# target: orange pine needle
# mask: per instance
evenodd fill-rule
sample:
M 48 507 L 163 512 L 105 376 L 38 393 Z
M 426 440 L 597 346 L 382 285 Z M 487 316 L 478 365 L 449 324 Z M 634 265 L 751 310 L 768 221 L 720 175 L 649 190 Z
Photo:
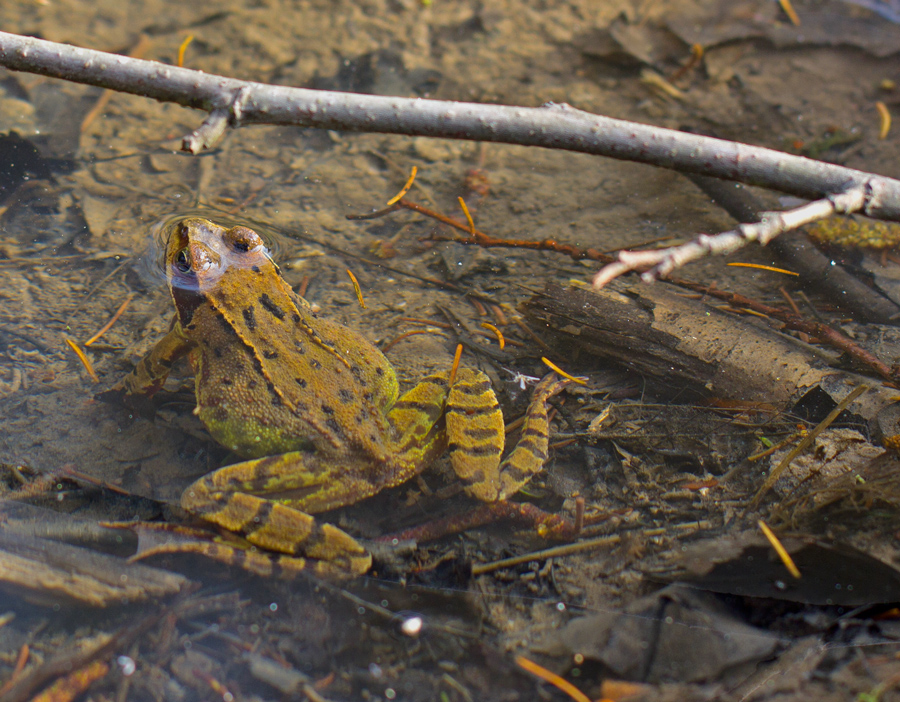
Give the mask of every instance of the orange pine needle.
M 619 680 L 606 679 L 601 684 L 601 693 L 603 697 L 614 702 L 618 700 L 624 700 L 629 697 L 633 697 L 640 694 L 648 691 L 648 686 L 644 684 L 630 682 Z
M 764 521 L 759 520 L 757 524 L 772 546 L 790 574 L 797 579 L 801 578 L 801 573 L 791 557 L 772 530 L 766 525 Z
M 794 26 L 800 26 L 801 21 L 797 13 L 789 0 L 779 0 L 779 3 L 782 9 Z
M 446 329 L 451 329 L 452 325 L 448 323 L 435 321 L 429 319 L 410 317 L 402 317 L 398 320 L 421 325 L 431 326 Z
M 473 218 L 463 198 L 464 197 L 459 196 L 458 200 L 464 213 L 469 226 L 469 231 L 470 235 L 475 236 L 475 227 Z
M 691 46 L 691 55 L 689 59 L 684 65 L 669 76 L 669 80 L 674 82 L 685 76 L 690 71 L 700 64 L 704 55 L 704 50 L 702 44 L 696 43 Z
M 880 119 L 879 139 L 883 140 L 887 137 L 891 127 L 891 116 L 889 110 L 884 102 L 879 101 L 874 104 L 878 112 Z
M 523 656 L 517 656 L 515 660 L 516 664 L 522 668 L 549 683 L 569 696 L 577 702 L 591 702 L 590 698 L 569 682 L 558 675 Z
M 799 273 L 771 266 L 760 264 L 737 262 L 729 262 L 727 266 L 738 267 L 751 268 L 775 272 L 787 275 L 799 276 Z
M 14 669 L 9 678 L 0 689 L 0 698 L 2 698 L 8 691 L 14 687 L 19 677 L 24 669 L 29 657 L 30 651 L 28 644 L 23 644 L 19 652 Z
M 460 361 L 463 349 L 463 344 L 458 344 L 455 351 L 453 362 L 451 369 L 448 387 L 453 385 Z
M 76 354 L 95 384 L 100 382 L 100 381 L 89 359 L 84 352 L 78 345 L 77 343 L 66 337 L 64 340 Z
M 305 297 L 311 280 L 309 276 L 304 275 L 299 284 L 296 291 L 300 297 Z
M 201 670 L 195 668 L 193 671 L 194 675 L 205 682 L 216 695 L 224 699 L 234 699 L 233 695 L 224 684 L 205 671 Z
M 177 58 L 177 67 L 184 67 L 184 57 L 187 49 L 189 45 L 194 39 L 194 35 L 188 35 L 179 47 Z
M 487 311 L 483 304 L 476 298 L 472 297 L 467 297 L 468 300 L 478 312 L 480 316 L 487 316 Z
M 503 350 L 505 347 L 505 339 L 501 331 L 494 325 L 490 323 L 486 322 L 482 322 L 480 326 L 485 329 L 487 329 L 494 332 L 497 337 L 500 350 Z
M 393 205 L 403 198 L 408 193 L 412 186 L 416 177 L 417 171 L 417 166 L 412 166 L 411 175 L 399 193 L 392 198 L 387 202 L 387 206 Z
M 25 667 L 30 653 L 30 649 L 28 644 L 23 644 L 18 655 L 13 673 L 13 677 L 19 675 Z
M 314 682 L 313 687 L 316 691 L 324 690 L 332 684 L 336 677 L 334 670 L 325 677 Z
M 346 271 L 351 280 L 359 303 L 362 309 L 367 309 L 367 306 L 364 301 L 362 293 L 361 288 L 356 277 L 350 269 L 346 269 Z
M 134 293 L 129 293 L 128 295 L 109 321 L 94 335 L 88 340 L 84 344 L 85 347 L 92 345 L 96 341 L 111 328 L 124 312 L 134 297 Z
M 564 371 L 555 364 L 545 357 L 541 357 L 541 361 L 553 371 L 565 378 L 570 380 L 580 385 L 587 385 L 585 378 L 576 377 Z

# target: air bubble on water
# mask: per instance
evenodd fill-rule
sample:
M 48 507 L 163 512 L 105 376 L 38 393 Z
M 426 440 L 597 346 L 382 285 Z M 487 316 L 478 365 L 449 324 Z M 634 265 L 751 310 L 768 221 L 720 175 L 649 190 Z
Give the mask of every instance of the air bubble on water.
M 127 677 L 132 675 L 136 670 L 136 664 L 134 660 L 128 656 L 122 655 L 117 658 L 117 662 L 121 669 L 121 674 Z

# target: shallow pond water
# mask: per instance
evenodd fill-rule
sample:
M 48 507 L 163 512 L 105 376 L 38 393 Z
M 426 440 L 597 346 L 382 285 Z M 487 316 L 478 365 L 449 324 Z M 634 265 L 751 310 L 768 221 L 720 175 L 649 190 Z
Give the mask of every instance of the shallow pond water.
M 424 217 L 401 211 L 373 221 L 346 218 L 380 208 L 418 167 L 411 199 L 462 220 L 456 198 L 464 196 L 479 228 L 498 237 L 557 240 L 604 251 L 729 229 L 730 219 L 686 179 L 673 172 L 577 154 L 491 144 L 262 126 L 234 130 L 213 150 L 196 157 L 179 152 L 180 139 L 199 125 L 204 115 L 180 107 L 29 75 L 0 71 L 0 129 L 29 165 L 0 186 L 0 454 L 6 490 L 34 511 L 0 507 L 17 535 L 58 537 L 126 556 L 137 547 L 132 533 L 101 530 L 98 521 L 180 522 L 179 495 L 195 479 L 233 460 L 196 419 L 189 368 L 177 366 L 152 419 L 93 398 L 122 378 L 169 329 L 173 308 L 163 269 L 161 231 L 172 218 L 194 214 L 260 231 L 287 281 L 326 317 L 355 328 L 384 350 L 404 387 L 452 365 L 458 323 L 486 354 L 467 349 L 462 363 L 488 373 L 509 422 L 528 405 L 520 378 L 544 375 L 543 354 L 590 382 L 560 400 L 556 432 L 581 433 L 612 396 L 637 401 L 641 388 L 600 361 L 540 343 L 516 324 L 517 305 L 547 284 L 590 279 L 595 264 L 516 249 L 477 250 L 446 241 L 451 231 Z M 805 625 L 771 635 L 728 628 L 735 613 L 676 593 L 664 601 L 708 618 L 691 625 L 753 639 L 732 659 L 704 669 L 695 658 L 676 671 L 616 669 L 606 654 L 585 661 L 572 620 L 627 614 L 615 627 L 626 652 L 650 635 L 626 622 L 667 620 L 641 599 L 659 589 L 667 557 L 698 536 L 727 533 L 738 495 L 677 487 L 691 482 L 679 460 L 650 469 L 624 447 L 589 443 L 582 437 L 559 446 L 523 498 L 572 519 L 580 496 L 608 545 L 592 552 L 534 560 L 473 575 L 471 567 L 553 546 L 532 530 L 497 524 L 392 554 L 378 551 L 371 576 L 347 583 L 275 582 L 186 555 L 146 561 L 189 578 L 147 601 L 96 610 L 67 598 L 38 602 L 15 589 L 0 599 L 0 681 L 21 680 L 60 653 L 67 669 L 82 667 L 78 646 L 109 645 L 93 659 L 112 662 L 84 699 L 307 699 L 500 700 L 566 698 L 515 663 L 516 654 L 542 660 L 598 699 L 602 680 L 630 676 L 646 699 L 763 698 L 762 683 L 781 669 L 752 668 L 779 649 L 827 669 L 824 638 L 799 642 Z M 536 106 L 552 100 L 606 115 L 704 132 L 778 148 L 816 144 L 840 129 L 850 147 L 839 156 L 849 166 L 894 176 L 897 160 L 895 139 L 879 140 L 875 100 L 893 104 L 886 80 L 897 80 L 900 29 L 869 11 L 841 3 L 796 3 L 809 35 L 791 28 L 775 3 L 645 2 L 417 2 L 413 0 L 220 2 L 207 9 L 169 0 L 4 2 L 0 25 L 5 30 L 174 64 L 183 44 L 185 67 L 261 82 L 372 93 Z M 420 479 L 328 518 L 368 540 L 467 510 L 444 461 Z M 689 277 L 772 301 L 782 280 L 707 260 L 684 271 Z M 851 668 L 849 645 L 832 686 L 842 697 L 875 687 L 895 673 L 880 657 L 869 670 Z M 689 63 L 692 42 L 706 46 L 704 62 L 673 79 L 680 94 L 662 92 L 647 70 L 672 76 Z M 717 437 L 719 419 L 688 417 L 675 433 Z M 783 683 L 785 696 L 824 695 L 813 676 Z M 753 448 L 750 434 L 709 452 L 725 457 Z M 83 346 L 98 377 L 94 382 L 65 339 Z M 891 539 L 866 550 L 888 563 L 897 557 Z M 746 250 L 739 260 L 775 264 L 766 250 Z M 85 344 L 128 301 L 119 318 L 96 342 Z M 11 699 L 29 699 L 33 691 L 22 686 L 5 688 Z M 360 307 L 348 270 L 358 279 L 366 308 Z M 492 325 L 510 341 L 503 357 Z M 25 673 L 12 673 L 26 643 Z

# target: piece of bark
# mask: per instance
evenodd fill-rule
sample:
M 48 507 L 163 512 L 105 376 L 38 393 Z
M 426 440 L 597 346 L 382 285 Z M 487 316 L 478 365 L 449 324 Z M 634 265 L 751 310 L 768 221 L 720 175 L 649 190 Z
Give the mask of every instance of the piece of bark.
M 597 291 L 580 288 L 565 288 L 552 284 L 523 304 L 522 310 L 535 330 L 544 330 L 543 337 L 571 355 L 573 347 L 641 373 L 654 395 L 681 401 L 721 398 L 750 403 L 763 403 L 785 411 L 813 398 L 830 404 L 826 412 L 862 383 L 871 387 L 848 407 L 848 411 L 864 420 L 873 438 L 900 434 L 900 405 L 895 401 L 900 393 L 870 378 L 831 367 L 829 356 L 809 345 L 775 331 L 756 319 L 737 317 L 699 301 L 676 294 L 668 285 L 659 283 L 629 287 L 616 285 Z
M 192 582 L 181 575 L 139 564 L 133 564 L 116 557 L 46 539 L 0 530 L 0 589 L 13 593 L 34 604 L 49 605 L 63 602 L 100 607 L 154 599 L 178 593 Z
M 673 556 L 676 568 L 666 576 L 688 582 L 701 589 L 724 594 L 780 600 L 823 606 L 853 607 L 897 602 L 900 597 L 900 572 L 893 566 L 878 559 L 875 554 L 867 553 L 850 544 L 828 543 L 812 536 L 781 538 L 781 543 L 802 575 L 796 579 L 791 577 L 767 539 L 754 529 L 700 540 L 689 545 Z

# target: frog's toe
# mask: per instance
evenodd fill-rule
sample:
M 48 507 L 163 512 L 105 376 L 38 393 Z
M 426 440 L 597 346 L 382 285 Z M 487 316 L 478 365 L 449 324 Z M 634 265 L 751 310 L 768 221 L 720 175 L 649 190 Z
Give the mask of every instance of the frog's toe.
M 544 376 L 535 387 L 532 401 L 544 401 L 556 395 L 573 382 L 570 378 L 560 378 L 554 371 Z

